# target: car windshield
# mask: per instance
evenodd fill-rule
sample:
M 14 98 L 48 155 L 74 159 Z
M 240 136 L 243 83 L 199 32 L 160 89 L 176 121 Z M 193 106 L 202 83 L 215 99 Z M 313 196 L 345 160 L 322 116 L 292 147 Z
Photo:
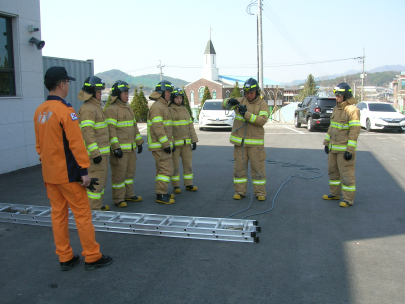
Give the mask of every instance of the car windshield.
M 221 102 L 217 101 L 219 102 L 205 102 L 203 108 L 203 110 L 222 110 L 222 107 Z
M 335 107 L 336 105 L 336 99 L 320 99 L 319 102 L 319 106 L 323 107 L 327 106 L 328 107 Z
M 371 104 L 370 102 L 369 106 L 369 110 L 371 111 L 382 112 L 396 112 L 395 108 L 394 108 L 389 104 Z

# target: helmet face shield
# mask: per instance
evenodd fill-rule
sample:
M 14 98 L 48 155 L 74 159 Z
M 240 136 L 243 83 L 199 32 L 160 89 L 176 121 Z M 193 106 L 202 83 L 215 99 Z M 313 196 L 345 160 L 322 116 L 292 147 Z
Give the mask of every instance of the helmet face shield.
M 250 78 L 244 83 L 243 88 L 244 92 L 255 91 L 260 92 L 260 88 L 257 81 L 255 79 L 251 78 Z

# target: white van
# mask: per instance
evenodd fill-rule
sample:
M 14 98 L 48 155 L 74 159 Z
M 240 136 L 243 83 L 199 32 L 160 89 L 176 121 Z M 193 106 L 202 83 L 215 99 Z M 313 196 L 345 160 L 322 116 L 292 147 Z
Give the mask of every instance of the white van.
M 227 128 L 232 129 L 235 116 L 234 110 L 226 110 L 222 109 L 222 105 L 223 99 L 209 99 L 205 101 L 205 102 L 200 112 L 199 119 L 199 129 L 201 130 L 213 128 Z

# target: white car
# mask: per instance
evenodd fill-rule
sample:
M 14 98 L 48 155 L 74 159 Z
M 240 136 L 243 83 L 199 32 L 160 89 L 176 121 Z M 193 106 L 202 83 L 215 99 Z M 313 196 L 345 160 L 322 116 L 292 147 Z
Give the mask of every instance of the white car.
M 200 112 L 199 119 L 199 129 L 201 130 L 215 128 L 225 128 L 232 129 L 234 121 L 235 115 L 234 110 L 226 110 L 222 109 L 222 105 L 223 99 L 210 99 L 206 100 Z
M 396 111 L 394 107 L 390 104 L 385 102 L 369 101 L 361 102 L 357 105 L 360 111 L 360 121 L 361 127 L 364 127 L 367 131 L 378 130 L 395 130 L 400 133 L 403 133 L 405 129 L 405 115 L 402 114 Z

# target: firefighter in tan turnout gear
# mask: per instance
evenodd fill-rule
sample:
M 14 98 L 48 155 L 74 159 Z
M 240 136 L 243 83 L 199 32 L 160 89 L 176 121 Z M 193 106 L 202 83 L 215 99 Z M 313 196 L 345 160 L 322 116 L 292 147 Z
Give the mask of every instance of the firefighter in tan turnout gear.
M 101 91 L 105 89 L 105 85 L 99 77 L 91 76 L 86 79 L 82 88 L 78 95 L 78 99 L 84 102 L 80 108 L 78 114 L 79 122 L 87 150 L 90 160 L 90 166 L 88 170 L 90 178 L 98 178 L 98 185 L 94 185 L 95 189 L 94 192 L 87 189 L 87 193 L 89 200 L 91 209 L 96 210 L 109 211 L 109 205 L 102 206 L 102 202 L 108 173 L 108 156 L 110 152 L 109 134 L 103 111 L 100 106 L 101 96 Z
M 184 105 L 184 91 L 179 88 L 175 88 L 171 95 L 171 100 L 169 108 L 172 116 L 172 125 L 174 144 L 176 148 L 175 152 L 173 154 L 173 162 L 174 170 L 173 175 L 171 178 L 173 188 L 175 193 L 181 193 L 180 184 L 180 156 L 182 160 L 183 170 L 183 180 L 186 190 L 194 192 L 199 188 L 193 185 L 193 181 L 192 158 L 193 150 L 196 150 L 198 138 L 195 131 L 193 122 L 187 109 Z
M 269 108 L 267 104 L 260 96 L 260 87 L 255 79 L 249 78 L 244 84 L 243 89 L 245 97 L 237 98 L 225 99 L 222 105 L 224 109 L 229 108 L 235 110 L 235 119 L 232 132 L 230 137 L 230 141 L 234 146 L 234 171 L 233 176 L 235 193 L 233 198 L 238 200 L 246 196 L 248 177 L 245 168 L 248 169 L 248 161 L 250 161 L 252 181 L 254 194 L 259 201 L 264 201 L 266 197 L 266 176 L 265 163 L 266 155 L 264 147 L 264 125 L 267 121 L 269 117 Z
M 355 181 L 355 167 L 357 140 L 361 130 L 359 109 L 355 105 L 357 101 L 353 96 L 351 92 L 351 87 L 346 83 L 341 83 L 334 88 L 337 103 L 331 116 L 331 123 L 323 144 L 325 152 L 328 154 L 328 170 L 330 194 L 322 196 L 324 200 L 340 200 L 342 194 L 342 199 L 340 203 L 340 207 L 348 207 L 353 205 L 356 190 Z
M 155 159 L 156 165 L 156 176 L 155 180 L 156 202 L 166 204 L 171 204 L 175 203 L 174 196 L 173 194 L 168 194 L 167 191 L 173 172 L 173 167 L 172 152 L 174 153 L 177 148 L 173 145 L 172 128 L 172 118 L 168 106 L 170 102 L 171 93 L 173 90 L 173 85 L 169 82 L 164 80 L 158 83 L 155 89 L 148 98 L 155 101 L 148 111 L 147 121 L 148 129 L 147 127 L 148 147 L 149 151 L 151 151 Z
M 142 149 L 143 140 L 138 129 L 133 111 L 128 103 L 129 95 L 129 86 L 126 82 L 118 80 L 112 87 L 112 104 L 107 108 L 106 113 L 111 149 L 110 161 L 112 173 L 112 191 L 113 201 L 115 205 L 122 208 L 127 206 L 126 201 L 133 201 L 137 202 L 142 201 L 142 197 L 134 195 L 133 187 L 137 158 L 135 152 L 136 148 L 138 153 L 142 153 Z

